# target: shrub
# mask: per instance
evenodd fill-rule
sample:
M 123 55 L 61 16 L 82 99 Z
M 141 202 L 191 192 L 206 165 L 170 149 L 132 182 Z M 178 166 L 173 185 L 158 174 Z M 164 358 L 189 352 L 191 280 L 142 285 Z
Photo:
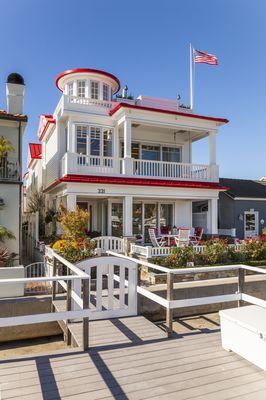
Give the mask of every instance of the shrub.
M 80 241 L 63 240 L 59 240 L 53 245 L 53 249 L 58 252 L 61 256 L 72 263 L 76 263 L 85 259 L 93 257 L 95 254 L 95 242 L 86 238 L 80 238 Z
M 78 208 L 74 211 L 68 211 L 63 207 L 61 207 L 60 212 L 59 220 L 61 224 L 63 231 L 63 238 L 67 240 L 74 241 L 78 241 L 81 237 L 85 237 L 88 228 L 89 214 L 88 212 L 82 209 Z

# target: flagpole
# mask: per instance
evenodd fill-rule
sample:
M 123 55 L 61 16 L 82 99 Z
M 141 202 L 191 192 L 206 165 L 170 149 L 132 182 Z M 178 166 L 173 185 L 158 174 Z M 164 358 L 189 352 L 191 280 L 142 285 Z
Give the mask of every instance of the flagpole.
M 194 57 L 192 44 L 190 42 L 190 109 L 193 109 L 194 105 L 194 82 L 193 71 Z

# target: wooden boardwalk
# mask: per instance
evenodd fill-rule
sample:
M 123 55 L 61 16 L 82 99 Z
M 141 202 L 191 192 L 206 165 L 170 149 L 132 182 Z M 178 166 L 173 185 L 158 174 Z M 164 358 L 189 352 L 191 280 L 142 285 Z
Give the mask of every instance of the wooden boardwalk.
M 179 325 L 184 328 L 183 333 L 167 340 L 162 330 L 142 317 L 131 317 L 90 323 L 90 340 L 91 350 L 83 353 L 77 349 L 61 351 L 53 354 L 19 358 L 0 362 L 0 381 L 1 399 L 37 400 L 56 400 L 61 399 L 72 400 L 120 399 L 118 400 L 165 399 L 224 400 L 228 399 L 241 400 L 266 400 L 266 373 L 233 353 L 228 353 L 221 348 L 219 328 L 216 323 L 212 324 L 212 329 L 206 328 L 191 329 L 193 321 L 183 320 Z

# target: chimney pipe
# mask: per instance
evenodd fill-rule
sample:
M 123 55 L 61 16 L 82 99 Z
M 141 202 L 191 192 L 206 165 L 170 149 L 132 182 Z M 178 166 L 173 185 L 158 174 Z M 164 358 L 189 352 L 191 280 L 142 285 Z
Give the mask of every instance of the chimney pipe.
M 20 74 L 16 73 L 12 73 L 8 76 L 6 86 L 7 108 L 7 112 L 13 114 L 23 114 L 24 95 L 25 87 L 24 80 L 22 76 Z

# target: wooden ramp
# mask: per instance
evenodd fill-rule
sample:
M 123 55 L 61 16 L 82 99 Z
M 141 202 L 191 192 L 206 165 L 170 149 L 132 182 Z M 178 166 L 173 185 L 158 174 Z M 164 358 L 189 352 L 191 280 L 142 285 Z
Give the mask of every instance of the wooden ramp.
M 95 347 L 84 353 L 76 349 L 53 354 L 49 354 L 4 361 L 0 362 L 0 386 L 2 399 L 21 400 L 94 400 L 98 399 L 112 400 L 140 400 L 144 399 L 161 400 L 262 400 L 266 400 L 266 373 L 244 360 L 234 353 L 228 353 L 221 348 L 220 336 L 219 332 L 214 332 L 190 334 L 170 339 L 163 339 L 148 340 L 135 337 L 130 344 L 125 343 L 104 347 Z M 146 319 L 133 318 L 127 318 L 129 326 L 137 337 L 137 327 L 140 320 L 146 324 Z M 101 324 L 103 329 L 105 321 L 98 321 L 94 324 Z M 94 334 L 94 341 L 99 341 Z
M 142 316 L 129 317 L 117 318 L 93 321 L 89 321 L 89 347 L 92 348 L 99 346 L 109 346 L 111 345 L 137 343 L 154 340 L 162 339 L 166 339 L 166 333 L 157 326 Z M 71 338 L 71 344 L 75 347 L 81 347 L 83 342 L 82 322 L 76 322 L 67 324 L 63 321 L 60 321 L 60 326 L 67 337 L 69 331 Z M 65 311 L 65 300 L 57 300 L 53 302 L 56 311 Z

